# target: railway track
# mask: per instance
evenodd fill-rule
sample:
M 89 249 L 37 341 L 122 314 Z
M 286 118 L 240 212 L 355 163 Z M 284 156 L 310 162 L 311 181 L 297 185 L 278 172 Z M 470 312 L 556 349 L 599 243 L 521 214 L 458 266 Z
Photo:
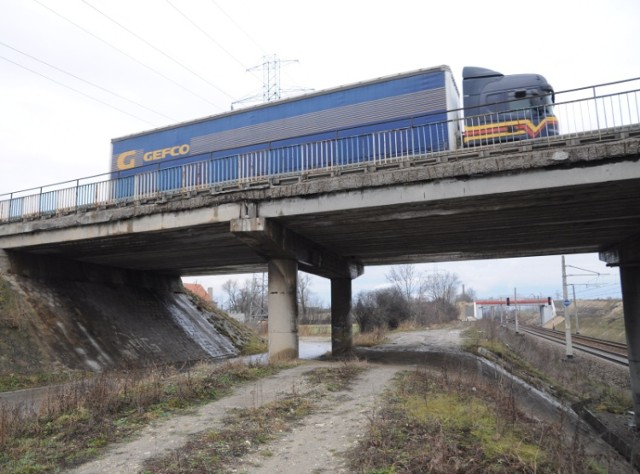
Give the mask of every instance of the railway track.
M 577 334 L 572 334 L 572 347 L 577 350 L 593 355 L 597 357 L 619 365 L 628 366 L 628 352 L 626 344 L 614 342 Z M 564 331 L 560 331 L 538 327 L 519 325 L 519 330 L 556 343 L 565 345 L 565 335 Z

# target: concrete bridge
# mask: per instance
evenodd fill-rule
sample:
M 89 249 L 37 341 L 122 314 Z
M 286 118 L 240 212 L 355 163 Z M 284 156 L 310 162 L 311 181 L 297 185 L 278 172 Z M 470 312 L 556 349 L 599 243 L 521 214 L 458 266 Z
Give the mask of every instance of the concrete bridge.
M 630 345 L 630 370 L 638 417 L 640 411 L 640 126 L 637 122 L 623 126 L 532 141 L 385 160 L 343 169 L 319 169 L 295 176 L 267 177 L 225 188 L 195 187 L 171 193 L 148 195 L 126 203 L 100 201 L 65 207 L 56 212 L 10 215 L 0 227 L 0 271 L 29 276 L 63 276 L 66 266 L 86 265 L 92 274 L 113 267 L 133 272 L 170 276 L 268 271 L 269 351 L 272 358 L 298 355 L 296 288 L 297 269 L 331 279 L 332 349 L 336 355 L 351 349 L 351 282 L 369 265 L 464 260 L 592 252 L 599 252 L 603 261 L 620 268 L 627 334 Z
M 49 257 L 98 265 L 171 275 L 197 275 L 269 270 L 270 353 L 296 352 L 296 273 L 298 269 L 331 279 L 334 353 L 348 350 L 350 338 L 348 319 L 351 297 L 351 281 L 369 265 L 462 260 L 592 252 L 600 252 L 607 263 L 623 267 L 622 277 L 634 279 L 633 265 L 638 263 L 637 239 L 640 234 L 640 139 L 636 128 L 612 135 L 610 140 L 570 139 L 547 143 L 459 152 L 454 156 L 403 161 L 382 168 L 365 167 L 342 174 L 311 176 L 217 194 L 204 190 L 112 207 L 77 210 L 61 215 L 10 222 L 0 226 L 0 246 L 4 251 L 4 269 L 22 256 Z M 625 306 L 632 296 L 625 291 Z

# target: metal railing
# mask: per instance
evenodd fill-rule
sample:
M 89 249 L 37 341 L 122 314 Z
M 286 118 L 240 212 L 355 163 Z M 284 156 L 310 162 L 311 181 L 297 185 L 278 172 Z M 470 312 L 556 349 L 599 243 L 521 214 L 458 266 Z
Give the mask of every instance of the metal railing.
M 234 187 L 291 176 L 304 176 L 364 167 L 377 167 L 408 160 L 431 160 L 438 163 L 445 155 L 449 159 L 459 157 L 478 146 L 498 148 L 506 145 L 501 138 L 487 140 L 462 147 L 461 143 L 465 127 L 495 123 L 495 114 L 462 118 L 462 110 L 448 111 L 452 120 L 271 149 L 268 143 L 263 149 L 247 153 L 228 155 L 191 163 L 174 159 L 175 166 L 161 169 L 159 165 L 137 168 L 134 176 L 120 176 L 114 172 L 7 194 L 0 196 L 0 223 L 50 216 L 79 210 L 134 203 L 173 194 L 207 189 L 214 193 Z M 517 140 L 518 145 L 529 143 L 542 146 L 577 137 L 584 138 L 603 139 L 613 133 L 637 128 L 640 124 L 640 78 L 556 93 L 556 103 L 551 107 L 559 125 L 558 133 L 532 139 Z M 517 127 L 524 123 L 526 114 L 531 109 L 509 110 L 500 114 L 500 121 L 510 123 Z M 505 146 L 513 146 L 514 140 Z

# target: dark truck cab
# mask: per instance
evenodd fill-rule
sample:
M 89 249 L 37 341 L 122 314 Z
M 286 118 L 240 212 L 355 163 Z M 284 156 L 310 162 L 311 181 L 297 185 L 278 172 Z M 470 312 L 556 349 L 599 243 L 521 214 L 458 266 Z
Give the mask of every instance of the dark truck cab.
M 489 69 L 474 67 L 464 67 L 463 72 L 463 103 L 465 118 L 465 128 L 463 140 L 465 146 L 474 146 L 558 135 L 558 121 L 553 112 L 554 90 L 543 76 L 536 74 L 527 74 L 505 75 Z

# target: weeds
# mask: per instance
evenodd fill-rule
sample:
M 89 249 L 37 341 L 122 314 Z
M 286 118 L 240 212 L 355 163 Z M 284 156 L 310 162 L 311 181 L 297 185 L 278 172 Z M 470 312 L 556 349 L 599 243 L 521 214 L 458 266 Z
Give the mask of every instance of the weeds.
M 204 364 L 194 367 L 183 373 L 167 368 L 160 368 L 146 372 L 108 373 L 57 388 L 42 399 L 36 412 L 0 403 L 0 471 L 9 473 L 26 472 L 46 472 L 74 466 L 96 456 L 104 446 L 124 438 L 137 431 L 151 420 L 190 406 L 219 398 L 230 391 L 234 385 L 270 375 L 282 369 L 285 365 L 250 366 L 234 362 L 223 364 Z M 39 466 L 29 471 L 24 469 L 25 465 Z
M 535 387 L 540 388 L 569 403 L 582 403 L 597 411 L 606 411 L 610 413 L 622 413 L 632 409 L 628 372 L 597 361 L 588 357 L 577 357 L 571 363 L 571 370 L 567 370 L 567 362 L 562 348 L 539 341 L 534 338 L 515 334 L 489 320 L 481 320 L 474 330 L 467 331 L 467 350 L 491 358 Z
M 164 456 L 147 461 L 144 466 L 144 472 L 157 474 L 172 473 L 214 473 L 237 472 L 230 467 L 242 456 L 261 447 L 266 443 L 291 430 L 297 421 L 312 413 L 317 403 L 314 395 L 303 395 L 294 391 L 278 400 L 254 408 L 233 410 L 223 421 L 224 427 L 220 430 L 208 431 L 195 436 L 184 446 Z M 324 384 L 329 391 L 345 390 L 358 374 L 365 370 L 366 365 L 358 363 L 345 363 L 337 367 L 320 368 L 304 373 L 308 380 L 314 385 Z M 271 457 L 274 453 L 269 449 L 260 449 L 260 456 Z
M 344 362 L 337 367 L 323 367 L 314 369 L 304 374 L 307 379 L 312 383 L 318 385 L 323 384 L 328 391 L 332 392 L 341 391 L 347 389 L 350 383 L 362 372 L 367 368 L 365 363 Z
M 359 333 L 353 336 L 353 342 L 354 346 L 367 347 L 371 347 L 376 346 L 382 344 L 386 341 L 387 334 L 387 330 L 381 327 L 377 327 L 372 331 L 363 333 Z
M 281 433 L 288 430 L 295 421 L 311 413 L 314 406 L 310 400 L 297 395 L 292 395 L 257 408 L 234 410 L 223 420 L 224 428 L 219 431 L 210 431 L 192 438 L 185 446 L 166 455 L 146 462 L 144 466 L 144 472 L 153 473 L 216 473 L 229 472 L 227 468 L 229 464 L 258 446 L 263 445 Z M 268 457 L 273 454 L 266 449 L 264 456 Z
M 439 473 L 462 472 L 469 473 L 502 472 L 596 472 L 588 466 L 599 466 L 593 459 L 587 459 L 579 449 L 569 449 L 559 428 L 538 423 L 517 412 L 509 401 L 509 392 L 479 380 L 469 380 L 468 375 L 455 374 L 425 370 L 403 373 L 397 378 L 394 388 L 386 394 L 382 408 L 371 416 L 368 435 L 348 454 L 351 471 L 366 473 L 415 473 L 430 472 Z
M 31 374 L 10 373 L 6 374 L 0 374 L 0 392 L 4 392 L 49 385 L 66 383 L 88 377 L 93 374 L 81 371 L 68 371 L 66 372 L 51 372 Z

